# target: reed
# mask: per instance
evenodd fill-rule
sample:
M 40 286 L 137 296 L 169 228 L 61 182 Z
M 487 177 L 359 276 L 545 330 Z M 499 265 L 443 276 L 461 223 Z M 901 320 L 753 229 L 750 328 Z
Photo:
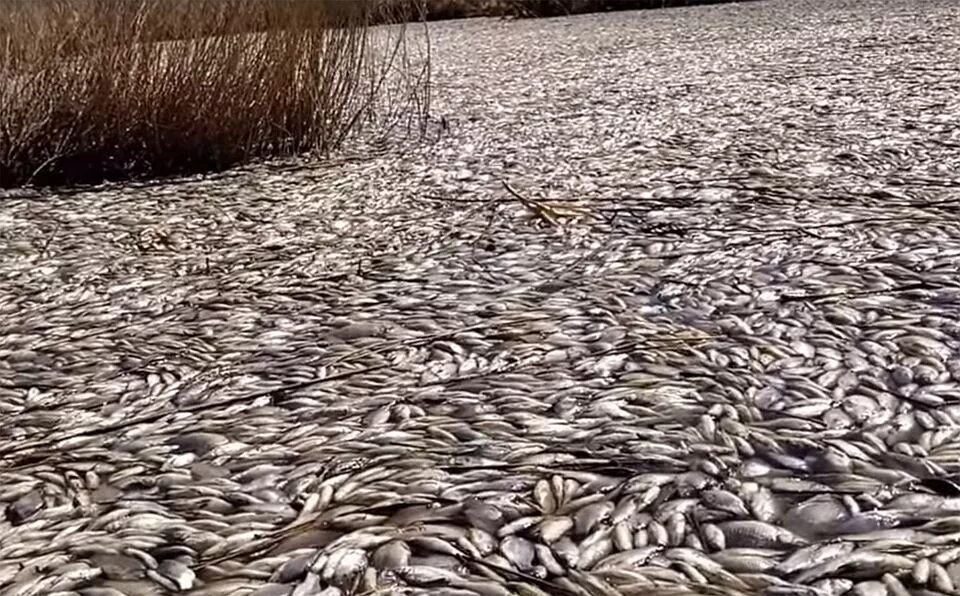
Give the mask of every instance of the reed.
M 420 75 L 403 78 L 419 99 L 427 89 L 422 66 L 405 62 L 403 25 L 373 30 L 372 24 L 410 20 L 413 4 L 391 4 L 388 12 L 381 3 L 363 0 L 0 0 L 0 188 L 28 184 L 65 184 L 218 170 L 259 158 L 328 151 L 339 146 L 351 131 L 367 122 L 389 74 L 416 67 Z

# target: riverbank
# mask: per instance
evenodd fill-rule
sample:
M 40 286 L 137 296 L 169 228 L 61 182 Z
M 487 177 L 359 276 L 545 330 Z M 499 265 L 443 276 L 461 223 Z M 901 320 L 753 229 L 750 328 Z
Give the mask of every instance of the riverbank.
M 586 13 L 683 7 L 750 1 L 756 0 L 424 0 L 425 15 L 428 20 L 443 20 L 476 17 L 505 17 L 524 18 L 551 17 Z

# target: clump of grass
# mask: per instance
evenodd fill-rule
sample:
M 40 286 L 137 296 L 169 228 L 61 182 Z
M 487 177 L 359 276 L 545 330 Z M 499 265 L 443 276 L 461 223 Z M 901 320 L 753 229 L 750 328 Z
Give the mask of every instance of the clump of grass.
M 254 159 L 334 149 L 364 120 L 388 73 L 396 71 L 403 31 L 396 28 L 376 35 L 396 36 L 393 50 L 375 51 L 370 24 L 405 20 L 408 7 L 391 4 L 391 13 L 384 13 L 383 4 L 365 0 L 0 0 L 0 186 L 86 182 L 218 170 Z M 413 84 L 425 86 L 421 76 Z

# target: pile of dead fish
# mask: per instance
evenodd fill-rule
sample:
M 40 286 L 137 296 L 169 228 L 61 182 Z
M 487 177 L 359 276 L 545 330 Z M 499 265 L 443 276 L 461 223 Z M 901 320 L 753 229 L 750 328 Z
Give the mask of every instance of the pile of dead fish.
M 0 596 L 312 595 L 563 596 L 675 595 L 888 596 L 960 594 L 960 189 L 956 131 L 960 17 L 950 1 L 775 2 L 510 23 L 480 20 L 436 25 L 438 111 L 451 126 L 439 140 L 316 164 L 273 164 L 206 178 L 71 191 L 17 191 L 0 199 Z

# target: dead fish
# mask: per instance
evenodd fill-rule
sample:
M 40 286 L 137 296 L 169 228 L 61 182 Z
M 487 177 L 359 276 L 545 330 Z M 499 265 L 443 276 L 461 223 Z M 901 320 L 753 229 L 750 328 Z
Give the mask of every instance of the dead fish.
M 8 505 L 5 511 L 5 517 L 11 524 L 16 525 L 24 523 L 38 512 L 44 507 L 44 502 L 42 494 L 39 490 L 33 490 L 22 496 L 12 503 Z
M 376 569 L 389 570 L 408 566 L 411 554 L 411 550 L 408 544 L 401 540 L 393 540 L 378 547 L 373 553 L 370 562 Z
M 508 536 L 501 541 L 500 546 L 500 553 L 518 569 L 522 571 L 528 570 L 532 567 L 535 556 L 534 544 L 523 538 L 515 536 Z
M 737 517 L 750 517 L 750 512 L 742 500 L 737 496 L 727 491 L 720 489 L 713 489 L 702 492 L 701 497 L 706 505 L 715 509 L 729 513 Z
M 796 574 L 794 580 L 799 583 L 804 583 L 821 579 L 827 576 L 834 576 L 838 575 L 852 579 L 868 579 L 881 577 L 886 573 L 898 574 L 913 568 L 914 562 L 907 557 L 893 554 L 873 552 L 866 550 L 859 550 L 848 554 L 836 557 L 808 568 Z
M 709 555 L 711 559 L 719 563 L 728 571 L 741 574 L 746 573 L 763 573 L 776 567 L 782 553 L 766 549 L 742 548 L 730 548 Z
M 587 505 L 581 508 L 573 514 L 575 532 L 582 536 L 591 533 L 597 525 L 608 520 L 614 509 L 614 505 L 609 501 L 603 501 Z
M 575 522 L 572 518 L 565 516 L 559 517 L 547 517 L 542 520 L 537 527 L 537 533 L 543 542 L 550 544 L 554 543 L 565 535 L 575 527 Z
M 831 495 L 817 495 L 798 504 L 783 514 L 782 522 L 785 527 L 810 538 L 826 535 L 838 535 L 840 527 L 851 518 L 851 513 L 841 498 Z
M 766 548 L 785 548 L 793 546 L 803 546 L 807 542 L 788 530 L 768 523 L 752 520 L 737 520 L 718 524 L 725 537 L 727 545 L 731 547 Z
M 850 554 L 856 547 L 855 543 L 845 542 L 829 542 L 814 544 L 798 549 L 777 565 L 777 569 L 780 573 L 790 575 L 813 567 L 836 558 Z

